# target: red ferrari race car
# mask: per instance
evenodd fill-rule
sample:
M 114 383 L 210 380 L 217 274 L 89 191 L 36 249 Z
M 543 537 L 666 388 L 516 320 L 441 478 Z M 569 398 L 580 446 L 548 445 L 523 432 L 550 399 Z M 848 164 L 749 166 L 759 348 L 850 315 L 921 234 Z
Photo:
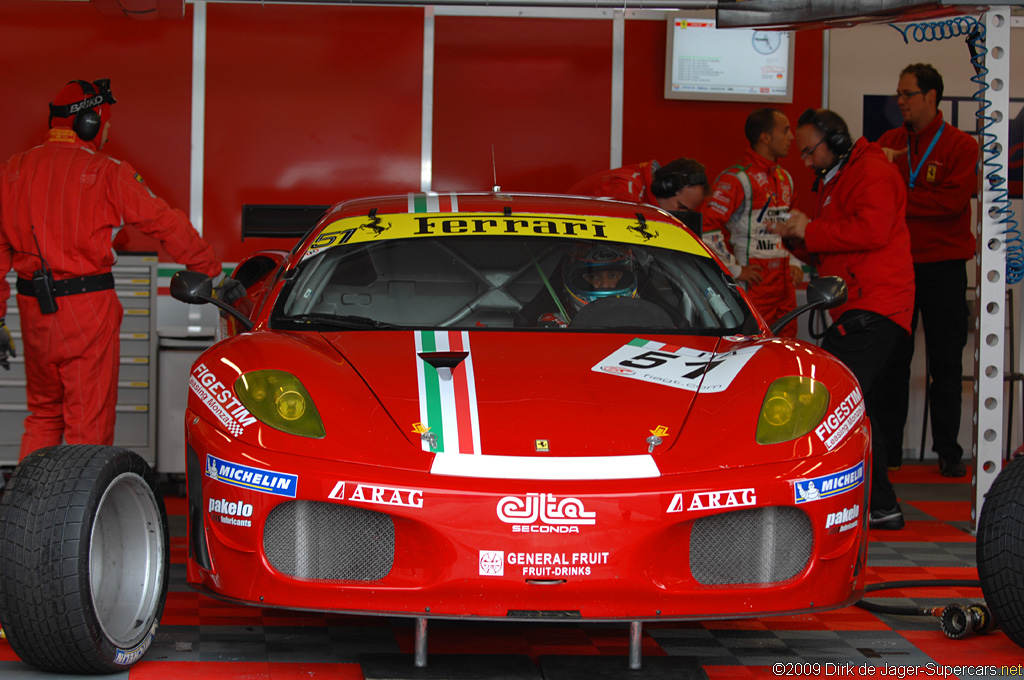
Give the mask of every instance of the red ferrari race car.
M 633 622 L 747 617 L 823 610 L 852 604 L 864 594 L 870 457 L 869 430 L 859 385 L 845 366 L 813 345 L 776 337 L 701 238 L 669 214 L 651 206 L 570 197 L 489 193 L 368 198 L 336 204 L 290 252 L 260 252 L 241 262 L 233 275 L 247 286 L 248 296 L 230 309 L 228 337 L 205 352 L 191 368 L 187 414 L 188 583 L 213 597 L 264 607 L 413 617 L 432 618 L 534 619 L 542 617 Z M 20 543 L 35 541 L 44 530 L 5 531 L 2 582 L 21 581 L 20 591 L 4 588 L 0 615 L 16 653 L 34 664 L 61 670 L 109 670 L 127 667 L 146 652 L 162 608 L 167 574 L 166 516 L 152 475 L 127 452 L 103 447 L 66 447 L 37 453 L 15 475 L 0 508 L 3 525 L 38 526 L 30 498 L 53 496 L 74 469 L 90 471 L 77 520 L 82 539 L 61 563 L 78 590 L 44 616 L 29 612 L 30 582 L 53 565 L 31 561 Z M 172 280 L 172 295 L 188 302 L 212 302 L 210 279 L 182 271 Z M 845 284 L 825 277 L 808 286 L 809 307 L 830 307 L 845 301 Z M 42 618 L 65 633 L 41 635 Z M 12 549 L 27 559 L 15 568 Z

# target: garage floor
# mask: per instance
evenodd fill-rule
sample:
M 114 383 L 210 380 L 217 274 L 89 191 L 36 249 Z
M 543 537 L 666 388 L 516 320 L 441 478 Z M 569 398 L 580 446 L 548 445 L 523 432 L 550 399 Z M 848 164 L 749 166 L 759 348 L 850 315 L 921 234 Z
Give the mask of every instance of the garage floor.
M 580 678 L 712 678 L 765 678 L 785 676 L 862 677 L 910 674 L 952 677 L 977 677 L 978 671 L 960 666 L 1016 666 L 1003 673 L 1021 675 L 1024 652 L 999 632 L 950 641 L 939 630 L 936 618 L 877 615 L 855 606 L 818 614 L 718 622 L 644 625 L 642 670 L 628 670 L 628 624 L 516 624 L 489 622 L 430 622 L 428 668 L 416 669 L 413 663 L 414 624 L 412 620 L 309 614 L 229 605 L 194 593 L 185 584 L 184 498 L 170 498 L 172 554 L 171 590 L 156 641 L 146 657 L 128 673 L 107 677 L 137 680 L 160 678 L 275 680 L 338 678 L 354 680 L 417 679 L 558 680 Z M 977 578 L 970 522 L 970 477 L 958 481 L 942 478 L 934 465 L 909 464 L 892 475 L 908 522 L 904 531 L 871 533 L 869 555 L 869 582 Z M 979 588 L 929 587 L 875 592 L 870 599 L 888 604 L 931 606 L 980 601 Z M 0 679 L 75 677 L 42 674 L 19 661 L 6 641 L 0 641 Z M 773 668 L 774 664 L 802 664 L 806 666 Z

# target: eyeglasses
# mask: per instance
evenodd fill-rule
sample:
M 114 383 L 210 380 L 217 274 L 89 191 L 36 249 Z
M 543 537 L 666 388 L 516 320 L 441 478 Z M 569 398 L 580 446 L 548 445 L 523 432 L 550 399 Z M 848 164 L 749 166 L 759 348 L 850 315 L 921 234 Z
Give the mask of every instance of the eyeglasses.
M 925 91 L 921 90 L 918 90 L 916 91 L 906 91 L 900 92 L 898 91 L 893 95 L 896 100 L 907 100 L 916 95 L 921 94 Z
M 819 146 L 826 140 L 823 138 L 817 143 L 808 149 L 804 149 L 800 151 L 801 158 L 806 158 L 811 156 L 817 148 Z

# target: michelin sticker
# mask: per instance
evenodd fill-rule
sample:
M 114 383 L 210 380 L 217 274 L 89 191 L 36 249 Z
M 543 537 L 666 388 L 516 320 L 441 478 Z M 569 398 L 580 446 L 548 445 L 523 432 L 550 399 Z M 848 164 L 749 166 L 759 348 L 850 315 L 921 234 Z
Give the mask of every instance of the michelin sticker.
M 846 436 L 861 419 L 865 412 L 865 406 L 860 388 L 855 387 L 832 411 L 814 431 L 830 452 Z
M 154 623 L 148 634 L 138 645 L 131 649 L 123 649 L 117 648 L 115 654 L 114 663 L 123 666 L 130 666 L 137 662 L 146 652 L 149 648 L 154 637 L 157 624 Z
M 195 366 L 189 380 L 190 388 L 197 396 L 210 410 L 217 419 L 224 425 L 232 436 L 236 437 L 243 433 L 245 427 L 257 421 L 234 395 L 232 390 L 219 380 L 213 372 L 206 368 L 204 364 L 200 363 Z
M 734 351 L 718 354 L 639 338 L 635 338 L 592 367 L 592 371 L 636 379 L 690 391 L 706 393 L 721 392 L 727 389 L 752 356 L 759 350 L 760 346 L 745 347 Z
M 864 463 L 862 462 L 851 468 L 834 473 L 806 480 L 794 482 L 795 501 L 797 504 L 829 498 L 852 490 L 860 486 L 864 480 Z
M 292 498 L 296 498 L 297 475 L 283 473 L 240 465 L 223 460 L 208 454 L 206 464 L 206 476 L 223 483 L 249 490 Z

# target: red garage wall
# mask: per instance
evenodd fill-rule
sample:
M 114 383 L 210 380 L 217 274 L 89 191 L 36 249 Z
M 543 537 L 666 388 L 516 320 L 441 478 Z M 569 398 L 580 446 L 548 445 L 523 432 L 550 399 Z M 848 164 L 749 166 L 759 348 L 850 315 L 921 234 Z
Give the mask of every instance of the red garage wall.
M 424 9 L 417 8 L 211 3 L 206 4 L 207 20 L 204 234 L 225 261 L 236 261 L 255 248 L 285 244 L 269 239 L 241 241 L 241 206 L 246 203 L 326 204 L 357 195 L 414 191 L 420 187 Z M 493 183 L 492 144 L 499 184 L 507 190 L 562 192 L 582 177 L 606 168 L 610 157 L 612 28 L 611 20 L 435 16 L 432 166 L 434 190 L 488 190 Z M 156 192 L 187 213 L 189 187 L 193 5 L 186 5 L 185 20 L 142 21 L 104 16 L 86 2 L 7 1 L 0 3 L 0 78 L 9 102 L 0 158 L 40 142 L 46 129 L 47 103 L 67 79 L 111 77 L 117 98 L 108 153 L 134 163 Z M 741 127 L 752 104 L 665 100 L 663 94 L 666 31 L 664 21 L 630 20 L 626 21 L 623 163 L 691 156 L 704 162 L 712 176 L 731 163 L 746 146 Z M 822 38 L 817 31 L 797 34 L 795 103 L 782 107 L 794 122 L 803 109 L 820 104 Z M 805 198 L 811 179 L 795 150 L 785 162 Z M 133 239 L 133 245 L 152 248 L 148 239 Z
M 498 183 L 504 190 L 564 192 L 577 181 L 583 168 L 607 166 L 609 157 L 611 92 L 612 26 L 610 21 L 526 18 L 438 17 L 435 26 L 433 177 L 434 190 L 489 190 L 494 183 L 495 165 Z
M 0 137 L 0 160 L 42 142 L 47 129 L 48 103 L 68 80 L 110 77 L 117 104 L 112 108 L 110 140 L 104 151 L 135 166 L 153 190 L 174 206 L 188 211 L 189 197 L 192 20 L 190 4 L 184 21 L 139 21 L 106 18 L 86 2 L 29 2 L 15 0 L 0 3 L 0 79 L 6 99 L 4 132 Z M 148 238 L 136 241 L 138 248 L 152 250 L 156 246 Z
M 210 4 L 207 11 L 206 172 L 204 207 L 205 230 L 214 246 L 234 261 L 257 247 L 282 247 L 280 240 L 250 239 L 241 247 L 241 205 L 246 204 L 327 204 L 358 196 L 419 191 L 422 85 L 423 9 L 393 8 Z

